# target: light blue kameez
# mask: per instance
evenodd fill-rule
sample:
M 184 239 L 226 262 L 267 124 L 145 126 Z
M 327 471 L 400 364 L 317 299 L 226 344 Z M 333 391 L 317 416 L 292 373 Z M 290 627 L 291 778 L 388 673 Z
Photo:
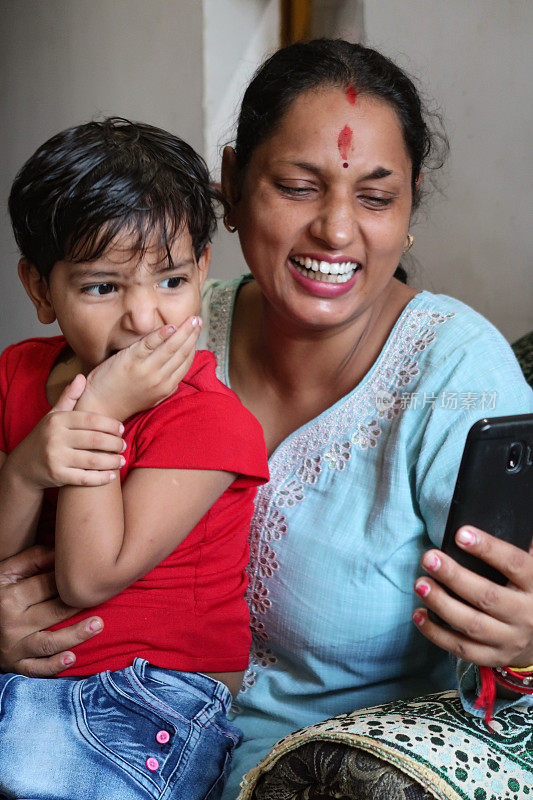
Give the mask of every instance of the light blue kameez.
M 274 742 L 295 729 L 347 711 L 453 687 L 456 681 L 452 659 L 421 636 L 412 623 L 411 613 L 420 603 L 412 590 L 424 551 L 440 544 L 467 431 L 481 417 L 533 412 L 533 396 L 506 341 L 488 321 L 458 300 L 424 291 L 414 297 L 400 316 L 375 364 L 357 387 L 328 410 L 289 436 L 270 457 L 271 482 L 259 489 L 252 523 L 249 598 L 253 638 L 250 667 L 235 705 L 235 722 L 244 730 L 244 742 L 237 751 L 224 800 L 235 800 L 241 777 L 266 754 Z M 228 384 L 228 348 L 234 299 L 243 279 L 208 282 L 202 312 L 204 324 L 200 346 L 209 347 L 217 357 L 219 379 Z

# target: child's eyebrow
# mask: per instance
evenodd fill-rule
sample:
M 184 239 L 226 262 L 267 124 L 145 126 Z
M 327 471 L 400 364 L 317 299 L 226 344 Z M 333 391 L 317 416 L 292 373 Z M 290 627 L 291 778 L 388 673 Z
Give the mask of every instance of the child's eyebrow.
M 79 268 L 72 271 L 71 276 L 74 279 L 83 279 L 87 278 L 96 279 L 105 279 L 116 278 L 119 274 L 118 272 L 106 271 L 102 271 L 100 270 L 96 271 L 89 268 Z
M 154 272 L 158 274 L 189 266 L 194 266 L 196 262 L 193 258 L 188 258 L 182 260 L 174 261 L 170 264 L 167 262 L 154 270 Z

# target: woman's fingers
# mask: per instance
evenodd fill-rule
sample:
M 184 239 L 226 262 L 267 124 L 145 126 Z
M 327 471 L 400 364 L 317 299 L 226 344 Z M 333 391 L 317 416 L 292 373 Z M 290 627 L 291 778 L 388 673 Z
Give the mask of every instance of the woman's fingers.
M 470 546 L 472 554 L 477 556 L 481 552 L 486 553 L 486 548 L 490 549 L 490 558 L 484 558 L 487 562 L 496 567 L 512 581 L 508 586 L 501 586 L 461 566 L 452 558 L 437 550 L 428 551 L 422 558 L 422 565 L 441 584 L 448 587 L 463 600 L 495 618 L 507 623 L 512 623 L 516 617 L 517 605 L 524 593 L 529 594 L 533 588 L 530 574 L 533 570 L 533 556 L 507 543 L 499 541 L 487 534 L 483 534 L 484 544 Z M 505 570 L 500 560 L 503 552 L 506 559 Z
M 24 579 L 47 571 L 54 568 L 54 551 L 39 545 L 30 548 L 0 562 L 0 598 L 2 586 L 16 583 Z
M 469 525 L 461 527 L 456 534 L 456 542 L 462 549 L 500 571 L 513 584 L 519 588 L 529 591 L 533 591 L 533 555 L 513 545 L 503 541 L 481 530 Z
M 19 647 L 20 652 L 16 664 L 17 672 L 32 677 L 50 677 L 74 665 L 76 657 L 71 648 L 97 635 L 103 630 L 103 624 L 101 619 L 97 617 L 91 617 L 72 626 L 55 631 L 38 631 L 26 637 Z
M 413 620 L 421 632 L 436 645 L 463 660 L 480 665 L 491 667 L 502 666 L 501 651 L 482 642 L 474 641 L 460 632 L 443 627 L 434 622 L 428 617 L 427 610 L 422 608 L 417 608 L 413 613 Z
M 438 617 L 468 639 L 478 643 L 482 643 L 491 648 L 498 648 L 507 635 L 507 624 L 498 619 L 471 606 L 452 596 L 440 585 L 429 578 L 419 578 L 415 584 L 415 591 L 421 597 L 428 608 L 436 613 Z

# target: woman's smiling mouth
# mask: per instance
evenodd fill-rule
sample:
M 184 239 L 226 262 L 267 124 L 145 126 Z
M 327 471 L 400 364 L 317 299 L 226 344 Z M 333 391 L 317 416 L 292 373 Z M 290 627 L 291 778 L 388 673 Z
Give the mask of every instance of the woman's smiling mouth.
M 342 284 L 350 280 L 361 267 L 360 263 L 353 261 L 333 262 L 315 259 L 307 256 L 291 256 L 289 259 L 294 268 L 303 276 L 310 279 L 325 283 Z

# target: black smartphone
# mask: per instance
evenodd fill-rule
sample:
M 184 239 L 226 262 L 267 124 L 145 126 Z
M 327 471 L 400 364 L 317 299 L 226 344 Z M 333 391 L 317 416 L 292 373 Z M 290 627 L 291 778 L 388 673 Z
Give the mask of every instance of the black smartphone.
M 533 535 L 533 414 L 481 419 L 472 426 L 467 437 L 447 521 L 441 550 L 468 569 L 501 585 L 507 583 L 507 578 L 497 569 L 490 566 L 457 546 L 454 538 L 459 527 L 470 524 L 524 550 L 529 550 Z M 443 623 L 433 612 L 429 612 L 430 618 L 438 622 Z

